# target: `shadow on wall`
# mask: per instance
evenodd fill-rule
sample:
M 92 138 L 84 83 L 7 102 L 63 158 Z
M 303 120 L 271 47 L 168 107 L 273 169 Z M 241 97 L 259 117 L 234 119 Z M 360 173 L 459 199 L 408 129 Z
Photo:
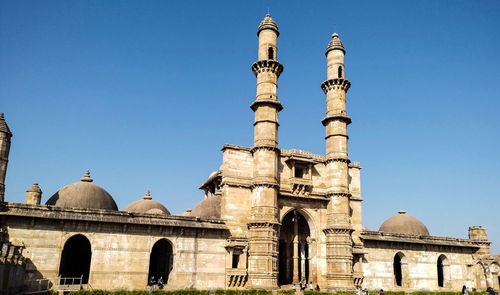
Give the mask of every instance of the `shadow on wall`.
M 9 237 L 7 229 L 3 224 L 0 224 L 0 295 L 20 294 L 24 291 L 32 291 L 45 290 L 51 287 L 52 283 L 48 280 L 43 281 L 42 275 L 30 260 L 23 256 L 24 246 L 18 245 L 14 245 L 9 241 Z

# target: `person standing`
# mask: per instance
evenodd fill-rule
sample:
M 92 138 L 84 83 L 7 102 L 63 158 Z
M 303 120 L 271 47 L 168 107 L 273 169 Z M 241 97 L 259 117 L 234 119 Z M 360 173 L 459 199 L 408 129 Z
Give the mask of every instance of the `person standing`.
M 161 275 L 160 278 L 159 278 L 157 283 L 158 287 L 160 290 L 163 289 L 164 285 L 163 282 L 163 278 Z
M 295 293 L 296 292 L 296 288 L 295 284 L 293 284 L 292 289 Z
M 313 291 L 313 284 L 311 281 L 309 284 L 309 290 L 312 291 Z
M 469 295 L 468 288 L 464 285 L 463 284 L 462 291 L 462 295 Z
M 382 290 L 384 289 L 381 289 L 379 295 L 385 295 L 384 291 Z
M 148 283 L 149 287 L 149 294 L 151 295 L 152 291 L 154 290 L 155 280 L 154 276 L 151 276 L 151 277 Z

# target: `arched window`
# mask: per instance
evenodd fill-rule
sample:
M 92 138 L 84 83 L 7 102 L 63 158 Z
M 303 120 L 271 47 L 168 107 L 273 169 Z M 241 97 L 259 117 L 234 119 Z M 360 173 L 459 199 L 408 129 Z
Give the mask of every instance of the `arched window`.
M 339 66 L 338 69 L 338 78 L 342 78 L 343 76 L 342 66 Z
M 173 267 L 173 249 L 171 243 L 165 239 L 161 239 L 155 243 L 152 249 L 150 256 L 149 272 L 148 277 L 148 281 L 153 275 L 156 281 L 160 277 L 162 277 L 165 284 L 168 282 L 168 278 L 171 271 Z
M 269 47 L 268 50 L 268 59 L 273 60 L 274 58 L 274 49 L 271 47 Z
M 441 257 L 438 257 L 437 264 L 437 273 L 438 287 L 442 287 L 444 286 L 443 269 L 443 262 Z
M 63 278 L 78 278 L 82 277 L 82 284 L 88 284 L 91 261 L 91 245 L 89 240 L 85 236 L 78 234 L 68 239 L 65 244 L 62 252 L 59 270 L 59 276 Z M 66 280 L 67 283 L 72 284 L 71 282 L 78 284 L 80 280 Z
M 447 282 L 450 278 L 449 264 L 448 259 L 445 255 L 440 255 L 437 260 L 437 277 L 438 287 L 445 287 Z
M 399 253 L 394 256 L 394 260 L 393 264 L 394 274 L 395 284 L 398 286 L 402 286 L 402 273 L 401 254 Z

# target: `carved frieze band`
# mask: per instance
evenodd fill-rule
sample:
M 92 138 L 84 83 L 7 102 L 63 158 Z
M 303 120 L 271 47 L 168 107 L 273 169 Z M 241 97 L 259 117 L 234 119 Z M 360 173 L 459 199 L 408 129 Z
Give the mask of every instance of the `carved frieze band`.
M 340 114 L 335 114 L 331 115 L 328 115 L 323 118 L 321 122 L 325 126 L 331 121 L 337 120 L 338 121 L 342 121 L 346 123 L 348 125 L 353 122 L 352 121 L 351 118 L 348 116 Z
M 347 92 L 351 85 L 350 81 L 346 79 L 339 78 L 335 79 L 332 79 L 324 81 L 321 85 L 321 87 L 326 95 L 328 91 L 332 90 L 341 89 L 346 92 Z
M 273 151 L 279 153 L 280 151 L 280 149 L 276 146 L 263 145 L 259 145 L 251 148 L 250 151 L 253 155 L 256 151 L 260 150 L 264 150 Z
M 261 60 L 252 64 L 252 70 L 256 77 L 259 73 L 266 72 L 270 72 L 274 73 L 279 77 L 283 70 L 283 65 L 276 61 L 272 60 Z
M 347 157 L 329 157 L 325 160 L 325 164 L 328 164 L 332 162 L 342 162 L 348 164 L 350 163 L 350 159 Z
M 260 179 L 255 179 L 257 180 L 253 180 L 250 187 L 253 189 L 257 187 L 262 187 L 279 189 L 279 185 L 276 181 Z
M 328 192 L 327 195 L 329 197 L 347 197 L 347 198 L 351 197 L 351 193 L 349 192 Z
M 349 234 L 354 231 L 352 228 L 340 227 L 331 227 L 323 229 L 323 231 L 326 235 L 331 234 Z
M 255 112 L 259 106 L 263 106 L 265 105 L 273 107 L 275 107 L 278 112 L 282 110 L 284 108 L 278 100 L 274 100 L 268 99 L 264 100 L 260 99 L 261 100 L 255 100 L 250 106 L 251 109 Z
M 247 225 L 249 229 L 256 228 L 268 228 L 274 230 L 278 230 L 280 226 L 280 224 L 276 222 L 262 221 L 252 221 L 251 223 L 250 221 Z

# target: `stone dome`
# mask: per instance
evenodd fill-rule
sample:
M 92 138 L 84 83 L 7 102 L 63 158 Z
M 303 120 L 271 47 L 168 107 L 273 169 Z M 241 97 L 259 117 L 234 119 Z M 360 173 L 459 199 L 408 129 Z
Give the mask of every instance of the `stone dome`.
M 189 216 L 200 217 L 218 219 L 220 219 L 221 215 L 221 198 L 223 198 L 219 195 L 214 195 L 216 196 L 209 197 L 203 200 L 196 205 L 192 210 Z
M 265 29 L 270 29 L 276 32 L 277 36 L 279 36 L 279 30 L 277 25 L 271 17 L 270 14 L 266 14 L 265 18 L 262 20 L 258 28 L 257 35 L 258 37 L 260 33 L 260 32 Z
M 327 47 L 326 53 L 324 54 L 328 54 L 329 51 L 337 49 L 343 51 L 344 55 L 346 53 L 345 49 L 337 33 L 332 34 L 332 38 Z
M 135 201 L 130 204 L 123 209 L 123 211 L 131 212 L 136 213 L 161 214 L 170 215 L 170 212 L 160 202 L 154 201 L 150 195 L 150 191 L 148 189 L 145 196 L 140 200 Z
M 117 206 L 111 195 L 101 187 L 91 182 L 94 182 L 90 177 L 90 173 L 87 169 L 85 176 L 81 178 L 81 182 L 77 182 L 67 185 L 59 190 L 49 198 L 46 204 L 58 207 L 69 208 L 96 209 L 113 210 L 118 210 Z
M 379 232 L 404 234 L 415 235 L 429 236 L 429 232 L 426 226 L 420 221 L 414 217 L 410 215 L 406 214 L 406 211 L 400 210 L 397 215 L 391 217 L 384 222 L 381 226 Z

